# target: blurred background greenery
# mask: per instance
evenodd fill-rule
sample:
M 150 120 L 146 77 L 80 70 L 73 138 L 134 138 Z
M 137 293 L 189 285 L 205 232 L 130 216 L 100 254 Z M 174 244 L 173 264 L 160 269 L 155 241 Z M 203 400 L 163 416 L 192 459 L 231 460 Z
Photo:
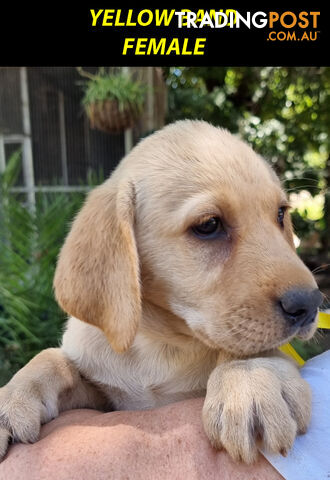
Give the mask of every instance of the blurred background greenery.
M 290 197 L 298 251 L 317 278 L 325 294 L 330 294 L 329 264 L 330 216 L 329 98 L 330 68 L 242 67 L 238 68 L 224 67 L 172 67 L 161 69 L 167 92 L 167 106 L 166 123 L 184 118 L 203 119 L 228 129 L 246 140 L 273 165 Z M 65 318 L 53 298 L 52 282 L 57 256 L 73 217 L 82 204 L 85 194 L 77 192 L 47 193 L 36 193 L 36 201 L 33 210 L 24 200 L 22 193 L 13 191 L 21 168 L 21 153 L 17 150 L 10 158 L 0 179 L 0 385 L 6 382 L 12 374 L 40 350 L 49 346 L 57 346 L 63 330 Z M 307 344 L 296 341 L 295 346 L 305 359 L 330 347 L 328 337 L 323 334 Z M 103 180 L 103 176 L 90 170 L 83 183 L 91 188 Z

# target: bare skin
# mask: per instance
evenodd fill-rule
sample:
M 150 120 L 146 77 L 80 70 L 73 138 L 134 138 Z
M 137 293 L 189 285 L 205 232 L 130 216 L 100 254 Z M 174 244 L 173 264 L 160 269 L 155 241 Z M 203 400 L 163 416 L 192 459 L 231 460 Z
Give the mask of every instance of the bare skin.
M 123 411 L 104 413 L 88 409 L 67 411 L 51 422 L 42 427 L 40 439 L 37 443 L 28 445 L 18 444 L 12 445 L 5 459 L 0 465 L 0 480 L 69 480 L 116 480 L 123 479 L 146 480 L 179 479 L 186 478 L 190 480 L 283 480 L 282 476 L 260 455 L 256 464 L 252 465 L 237 464 L 224 452 L 213 449 L 204 432 L 201 418 L 202 398 L 172 404 L 155 410 L 141 411 Z

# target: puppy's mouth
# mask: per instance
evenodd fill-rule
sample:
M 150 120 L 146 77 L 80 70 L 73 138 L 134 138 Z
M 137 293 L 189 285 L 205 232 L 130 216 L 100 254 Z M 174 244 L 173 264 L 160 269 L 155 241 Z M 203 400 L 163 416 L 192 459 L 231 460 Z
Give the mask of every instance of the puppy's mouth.
M 230 354 L 242 357 L 249 355 L 256 355 L 266 351 L 272 350 L 292 341 L 294 337 L 304 340 L 308 340 L 312 338 L 317 328 L 317 312 L 305 323 L 299 325 L 289 325 L 288 322 L 282 323 L 282 328 L 277 327 L 275 330 L 266 320 L 254 325 L 253 329 L 243 327 L 249 323 L 244 317 L 240 318 L 240 322 L 234 326 L 231 317 L 227 318 L 225 323 L 226 327 L 222 324 L 220 329 L 216 329 L 212 334 L 203 327 L 195 325 L 191 330 L 192 335 L 210 348 L 216 350 L 222 350 L 226 351 Z
M 317 315 L 313 323 L 312 324 L 301 327 L 298 332 L 295 336 L 300 339 L 303 340 L 308 340 L 312 338 L 314 334 L 317 329 Z
M 301 322 L 296 323 L 291 326 L 290 339 L 296 337 L 302 340 L 307 340 L 311 338 L 314 334 L 317 328 L 318 316 L 318 312 L 316 309 L 307 319 Z
M 229 354 L 239 358 L 243 358 L 247 356 L 261 354 L 267 351 L 272 350 L 292 340 L 293 336 L 288 337 L 278 336 L 276 338 L 264 334 L 256 335 L 257 338 L 252 341 L 247 342 L 244 340 L 251 338 L 251 333 L 248 329 L 245 332 L 241 331 L 236 335 L 232 333 L 229 339 L 226 335 L 220 335 L 217 339 L 216 335 L 213 337 L 201 329 L 194 328 L 193 332 L 195 337 L 210 348 L 212 349 L 225 351 Z

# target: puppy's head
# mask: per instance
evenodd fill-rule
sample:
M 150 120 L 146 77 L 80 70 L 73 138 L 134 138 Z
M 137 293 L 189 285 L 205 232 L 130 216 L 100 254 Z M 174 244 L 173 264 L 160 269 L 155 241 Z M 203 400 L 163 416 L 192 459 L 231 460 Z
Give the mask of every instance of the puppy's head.
M 141 302 L 145 299 L 173 313 L 187 324 L 192 334 L 213 348 L 221 348 L 238 355 L 252 354 L 278 346 L 294 336 L 309 337 L 315 330 L 316 314 L 321 298 L 313 277 L 295 253 L 287 199 L 276 176 L 269 166 L 245 144 L 227 132 L 203 122 L 182 121 L 171 125 L 143 140 L 120 164 L 110 179 L 91 193 L 74 223 L 61 252 L 54 282 L 56 295 L 60 304 L 68 313 L 103 329 L 114 349 L 122 352 L 132 343 L 138 327 L 141 313 Z

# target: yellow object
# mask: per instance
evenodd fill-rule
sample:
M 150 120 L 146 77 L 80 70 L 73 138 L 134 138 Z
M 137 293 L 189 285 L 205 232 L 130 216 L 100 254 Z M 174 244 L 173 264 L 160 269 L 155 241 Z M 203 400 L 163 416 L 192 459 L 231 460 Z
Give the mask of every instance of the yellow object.
M 292 357 L 293 359 L 297 361 L 297 362 L 300 366 L 304 365 L 305 361 L 303 359 L 296 351 L 293 346 L 289 343 L 286 344 L 278 348 L 280 350 L 287 355 Z
M 320 311 L 319 316 L 318 328 L 326 329 L 330 329 L 330 314 L 322 312 L 321 313 Z
M 293 346 L 289 343 L 288 343 L 278 348 L 282 351 L 282 352 L 292 357 L 300 366 L 304 365 L 305 361 L 303 359 L 296 351 Z M 330 329 L 330 314 L 322 312 L 319 313 L 318 328 L 326 329 Z

